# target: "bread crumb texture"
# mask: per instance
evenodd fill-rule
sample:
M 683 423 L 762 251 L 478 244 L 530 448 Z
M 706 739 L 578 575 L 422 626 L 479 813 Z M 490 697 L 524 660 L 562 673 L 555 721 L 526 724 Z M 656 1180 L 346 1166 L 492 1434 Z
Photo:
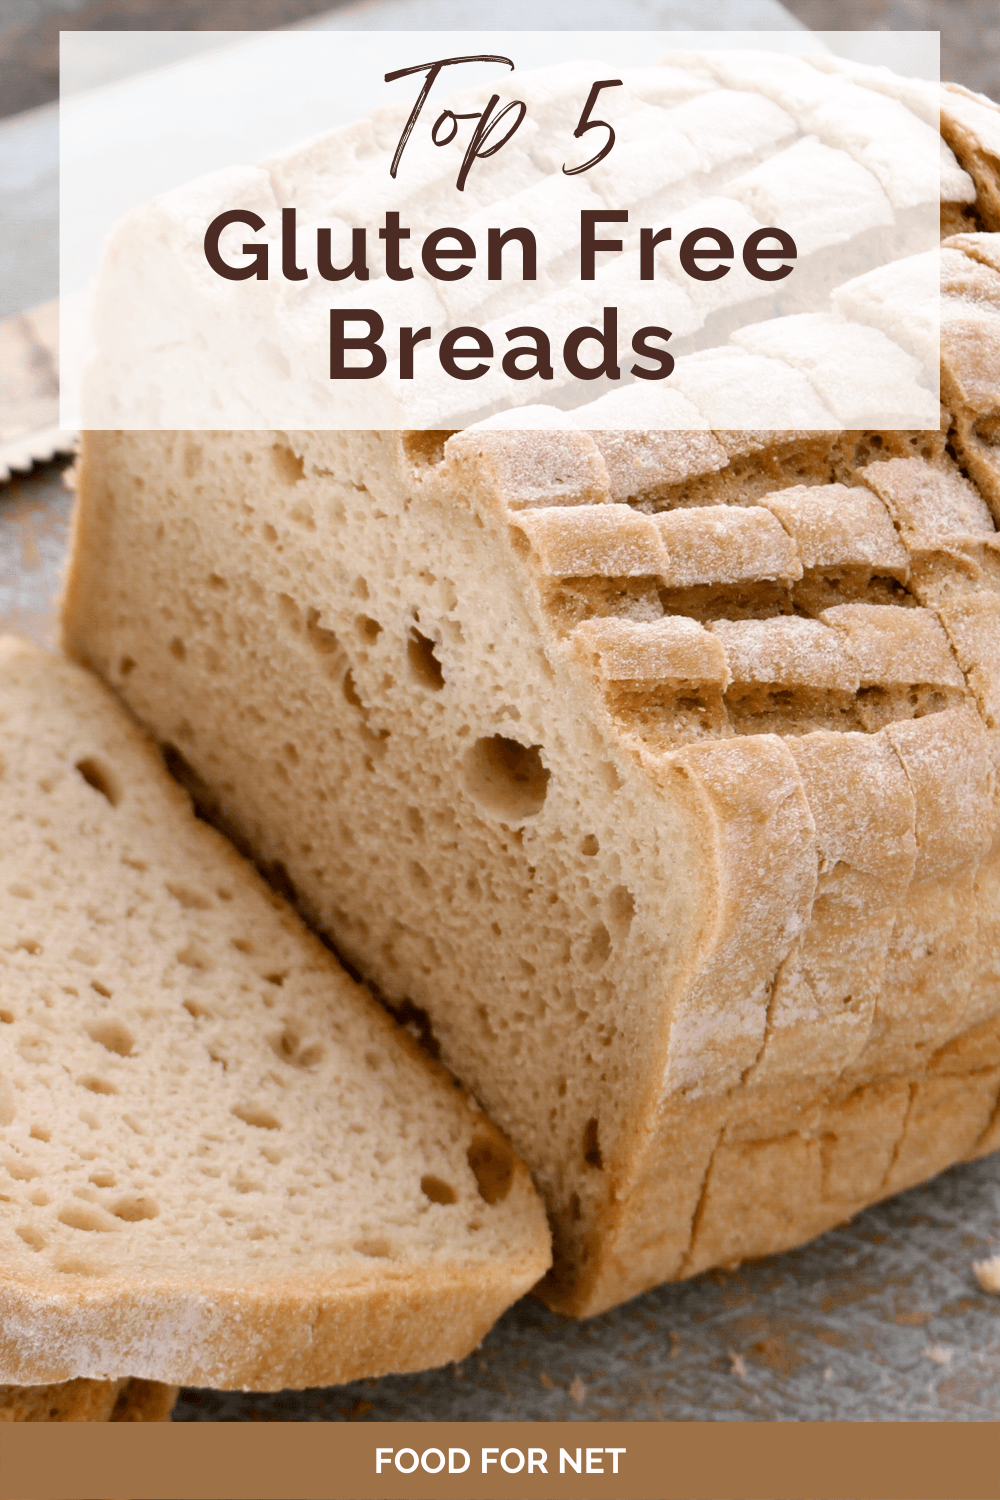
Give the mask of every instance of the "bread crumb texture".
M 1000 219 L 994 106 L 945 90 L 942 122 L 970 190 L 961 198 L 965 229 L 943 249 L 942 418 L 938 431 L 711 431 L 689 418 L 675 431 L 624 432 L 585 416 L 503 431 L 489 421 L 461 432 L 89 433 L 83 445 L 75 550 L 64 614 L 68 648 L 108 679 L 157 738 L 204 811 L 277 875 L 307 914 L 473 1091 L 531 1167 L 554 1223 L 556 1265 L 541 1292 L 558 1309 L 591 1314 L 662 1281 L 797 1245 L 880 1198 L 1000 1145 L 1000 866 L 996 850 L 1000 632 L 1000 359 Z M 163 981 L 211 1013 L 190 1018 L 203 1051 L 234 1046 L 204 994 L 203 956 L 246 985 L 238 1008 L 259 1004 L 262 1033 L 292 1025 L 296 1058 L 320 1036 L 249 955 L 232 953 L 197 907 L 159 896 L 175 948 Z M 286 1088 L 230 1065 L 214 1095 L 289 1124 L 294 1068 L 276 1059 Z M 234 1174 L 271 1181 L 257 1161 L 236 1156 L 211 1188 L 256 1224 Z M 119 1086 L 131 1060 L 95 1042 L 73 1073 Z M 145 1244 L 163 1215 L 90 1241 Z M 94 1186 L 78 1212 L 114 1213 L 121 1189 Z M 281 1132 L 245 1122 L 224 1139 L 279 1144 Z M 126 1104 L 79 1083 L 96 1118 Z M 160 1200 L 160 1183 L 142 1175 L 127 1190 Z M 452 1208 L 433 1203 L 422 1212 L 427 1231 Z M 460 1190 L 458 1175 L 428 1161 L 426 1170 Z
M 544 1272 L 549 1256 L 544 1216 L 524 1167 L 475 1105 L 395 1027 L 226 842 L 192 815 L 188 797 L 166 773 L 154 748 L 89 673 L 9 640 L 0 645 L 0 1078 L 1 1373 L 11 1382 L 120 1377 L 265 1388 L 322 1383 L 443 1362 L 474 1345 L 499 1312 Z

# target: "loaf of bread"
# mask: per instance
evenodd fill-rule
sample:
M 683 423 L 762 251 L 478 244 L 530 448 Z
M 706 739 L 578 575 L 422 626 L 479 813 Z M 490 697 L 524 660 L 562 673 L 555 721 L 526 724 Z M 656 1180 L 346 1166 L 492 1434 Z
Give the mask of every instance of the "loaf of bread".
M 0 1378 L 26 1387 L 69 1381 L 62 1394 L 24 1392 L 9 1399 L 29 1414 L 68 1401 L 71 1420 L 134 1419 L 146 1396 L 125 1380 L 265 1389 L 319 1385 L 437 1365 L 468 1353 L 504 1309 L 544 1274 L 550 1259 L 546 1220 L 527 1171 L 475 1103 L 346 975 L 329 953 L 219 835 L 201 823 L 142 732 L 91 673 L 8 639 L 0 645 L 0 1185 Z
M 957 156 L 945 227 L 942 374 L 947 409 L 935 431 L 853 430 L 837 419 L 845 379 L 828 324 L 810 323 L 811 353 L 795 317 L 735 329 L 729 346 L 679 364 L 669 392 L 674 430 L 627 431 L 620 403 L 654 400 L 633 387 L 562 414 L 547 407 L 449 432 L 93 432 L 84 439 L 74 554 L 63 615 L 68 649 L 104 675 L 164 746 L 204 811 L 292 889 L 302 911 L 403 1015 L 429 1017 L 428 1037 L 529 1163 L 554 1223 L 556 1264 L 541 1292 L 560 1311 L 592 1314 L 659 1282 L 793 1246 L 956 1161 L 1000 1148 L 1000 870 L 997 781 L 1000 716 L 1000 584 L 997 333 L 1000 317 L 997 114 L 987 100 L 945 93 L 942 127 Z M 698 410 L 710 386 L 746 411 L 762 374 L 830 413 L 829 430 L 714 430 Z M 890 337 L 924 337 L 902 265 L 842 287 L 847 313 Z M 879 96 L 878 70 L 852 86 Z M 774 69 L 757 80 L 775 98 Z

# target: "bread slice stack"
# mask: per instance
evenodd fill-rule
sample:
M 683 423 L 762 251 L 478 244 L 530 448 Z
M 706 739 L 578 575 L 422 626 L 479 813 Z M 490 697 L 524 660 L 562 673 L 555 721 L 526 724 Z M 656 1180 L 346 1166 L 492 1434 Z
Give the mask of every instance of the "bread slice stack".
M 680 430 L 623 431 L 616 403 L 648 399 L 633 389 L 559 414 L 550 407 L 449 432 L 93 432 L 86 437 L 65 626 L 69 651 L 98 671 L 157 737 L 207 813 L 289 887 L 307 918 L 404 1014 L 425 1013 L 441 1057 L 507 1133 L 547 1197 L 557 1264 L 541 1291 L 554 1308 L 589 1315 L 666 1280 L 793 1246 L 955 1161 L 1000 1148 L 1000 872 L 996 773 L 1000 738 L 1000 500 L 996 486 L 998 264 L 996 108 L 945 90 L 941 125 L 953 150 L 942 178 L 945 294 L 942 423 L 935 431 L 856 430 L 836 417 L 851 378 L 827 321 L 743 324 L 709 360 L 680 360 L 671 388 Z M 697 405 L 714 382 L 744 411 L 761 369 L 830 412 L 829 430 L 711 430 Z M 828 79 L 707 53 L 699 67 L 825 128 Z M 842 316 L 900 338 L 920 331 L 906 311 L 905 269 L 844 287 Z M 887 193 L 904 192 L 905 162 L 880 156 L 860 125 L 838 148 L 867 162 Z M 899 81 L 843 65 L 870 118 Z M 938 97 L 915 85 L 904 105 L 937 119 Z
M 550 1262 L 545 1216 L 526 1169 L 477 1105 L 370 999 L 253 869 L 201 821 L 143 733 L 91 673 L 9 639 L 0 644 L 0 1236 L 0 1381 L 23 1387 L 74 1381 L 60 1392 L 5 1393 L 14 1419 L 133 1420 L 148 1382 L 268 1389 L 325 1384 L 436 1365 L 468 1353 L 507 1305 L 534 1284 Z

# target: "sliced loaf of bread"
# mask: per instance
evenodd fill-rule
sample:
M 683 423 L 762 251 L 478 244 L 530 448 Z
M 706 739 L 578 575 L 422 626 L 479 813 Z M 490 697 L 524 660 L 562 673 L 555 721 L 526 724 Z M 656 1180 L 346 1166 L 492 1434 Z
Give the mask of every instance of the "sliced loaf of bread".
M 880 355 L 850 356 L 840 323 L 799 314 L 791 288 L 781 318 L 763 317 L 755 297 L 726 311 L 711 358 L 682 354 L 657 410 L 635 385 L 563 411 L 550 406 L 449 431 L 93 432 L 86 436 L 65 619 L 68 649 L 99 671 L 174 755 L 206 810 L 290 883 L 307 915 L 394 1004 L 427 1011 L 443 1057 L 511 1136 L 549 1200 L 558 1262 L 542 1293 L 561 1310 L 591 1314 L 662 1280 L 790 1247 L 961 1158 L 1000 1148 L 1000 856 L 996 769 L 1000 751 L 1000 518 L 996 107 L 916 84 L 887 113 L 880 91 L 902 84 L 869 69 L 839 92 L 801 59 L 714 55 L 684 62 L 678 86 L 761 94 L 855 162 L 862 157 L 905 213 L 912 162 L 905 145 L 884 155 L 882 124 L 905 109 L 946 132 L 942 192 L 942 416 L 925 431 L 851 420 L 853 383 L 885 381 Z M 920 333 L 904 260 L 836 287 L 837 312 L 937 360 L 936 318 Z M 288 201 L 324 214 L 348 169 L 333 137 L 271 171 Z M 789 396 L 781 418 L 740 431 L 762 374 Z M 710 224 L 720 179 L 691 183 Z M 802 176 L 786 176 L 782 211 L 795 212 Z M 663 223 L 668 211 L 652 196 L 637 206 Z M 734 418 L 708 420 L 721 391 Z M 651 136 L 653 166 L 674 168 Z
M 527 1171 L 475 1103 L 349 977 L 251 867 L 195 815 L 144 735 L 90 673 L 9 639 L 0 646 L 0 1380 L 21 1385 L 134 1377 L 163 1382 L 263 1389 L 316 1385 L 437 1365 L 469 1352 L 504 1308 L 536 1282 L 549 1264 L 548 1230 Z

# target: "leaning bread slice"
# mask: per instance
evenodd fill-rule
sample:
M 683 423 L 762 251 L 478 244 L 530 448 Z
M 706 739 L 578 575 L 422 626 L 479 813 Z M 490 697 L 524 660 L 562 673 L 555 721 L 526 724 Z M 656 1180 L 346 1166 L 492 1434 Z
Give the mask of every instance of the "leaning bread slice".
M 140 731 L 89 673 L 9 639 L 0 650 L 0 1381 L 23 1384 L 136 1377 L 165 1382 L 265 1389 L 316 1385 L 437 1365 L 469 1352 L 505 1307 L 541 1277 L 549 1262 L 548 1229 L 527 1171 L 476 1105 L 390 1021 L 221 837 L 200 822 Z
M 0 1386 L 0 1422 L 158 1422 L 169 1421 L 178 1395 L 178 1386 L 137 1379 L 106 1381 L 76 1379 L 52 1385 L 22 1386 Z

